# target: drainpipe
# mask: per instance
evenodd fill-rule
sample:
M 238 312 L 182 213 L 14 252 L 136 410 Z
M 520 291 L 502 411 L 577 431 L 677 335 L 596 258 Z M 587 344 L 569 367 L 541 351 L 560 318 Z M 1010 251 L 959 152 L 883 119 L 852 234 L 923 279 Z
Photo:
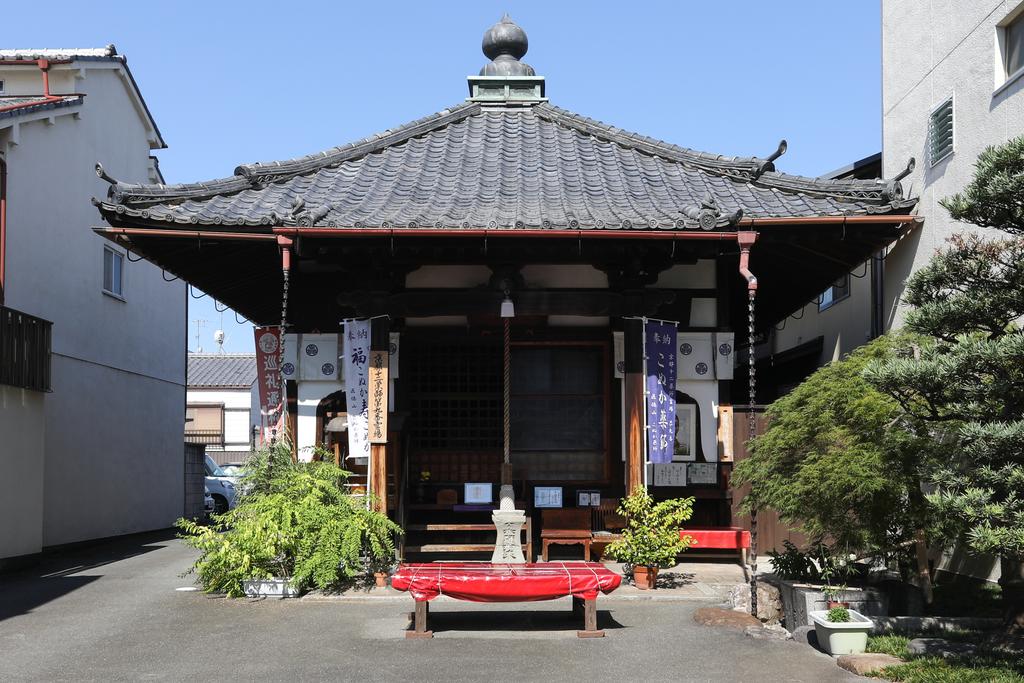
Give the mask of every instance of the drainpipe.
M 749 389 L 748 422 L 748 444 L 756 435 L 756 416 L 755 412 L 756 398 L 755 354 L 755 300 L 758 283 L 756 277 L 749 268 L 750 249 L 757 240 L 758 233 L 753 231 L 744 231 L 737 234 L 737 239 L 740 249 L 739 272 L 747 280 L 748 300 L 748 385 Z M 756 582 L 757 566 L 757 511 L 755 507 L 750 513 L 750 555 L 751 559 L 750 576 L 750 593 L 751 615 L 757 618 L 757 586 Z
M 883 334 L 884 306 L 883 296 L 884 292 L 884 261 L 880 252 L 872 255 L 870 260 L 871 280 L 871 317 L 870 338 L 875 339 Z
M 7 181 L 7 165 L 4 159 L 0 156 L 0 305 L 4 305 L 5 295 L 5 273 L 6 251 L 6 227 Z
M 32 101 L 14 105 L 3 107 L 3 111 L 7 111 L 37 106 L 62 100 L 61 96 L 52 95 L 50 91 L 48 71 L 53 64 L 65 64 L 70 63 L 70 60 L 53 61 L 45 59 L 39 59 L 37 60 L 0 60 L 0 65 L 27 65 L 34 64 L 41 70 L 43 83 L 43 101 Z

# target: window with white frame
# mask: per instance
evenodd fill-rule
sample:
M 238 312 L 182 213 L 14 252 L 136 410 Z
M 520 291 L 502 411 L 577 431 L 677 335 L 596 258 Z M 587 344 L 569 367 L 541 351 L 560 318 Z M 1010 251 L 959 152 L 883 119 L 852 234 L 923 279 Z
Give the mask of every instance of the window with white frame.
M 124 297 L 124 255 L 120 252 L 105 245 L 103 255 L 103 288 L 104 292 L 117 297 Z
M 850 276 L 848 272 L 842 276 L 831 286 L 822 293 L 819 305 L 819 311 L 824 311 L 842 300 L 850 296 Z
M 997 34 L 1002 71 L 1002 78 L 998 81 L 1006 81 L 1017 76 L 1019 72 L 1024 71 L 1024 4 L 997 27 Z
M 929 117 L 928 145 L 930 165 L 934 165 L 952 153 L 954 148 L 954 104 L 953 97 L 951 96 L 933 109 Z

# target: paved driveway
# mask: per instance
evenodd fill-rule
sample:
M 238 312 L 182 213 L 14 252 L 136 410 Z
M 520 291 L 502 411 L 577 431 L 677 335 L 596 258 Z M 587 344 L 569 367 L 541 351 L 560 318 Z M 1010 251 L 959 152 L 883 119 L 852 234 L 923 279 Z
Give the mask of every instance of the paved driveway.
M 227 600 L 175 589 L 191 585 L 191 578 L 180 578 L 195 554 L 164 533 L 130 538 L 49 559 L 35 571 L 0 577 L 0 680 L 109 680 L 113 679 L 214 680 L 234 679 L 311 680 L 319 679 L 485 681 L 527 680 L 826 681 L 852 680 L 826 657 L 798 644 L 757 642 L 740 634 L 697 626 L 691 619 L 693 610 L 709 601 L 650 602 L 599 600 L 600 626 L 608 631 L 606 639 L 577 640 L 578 619 L 571 616 L 569 601 L 491 606 L 441 601 L 432 608 L 431 623 L 436 635 L 432 641 L 406 641 L 403 636 L 411 601 L 265 601 Z

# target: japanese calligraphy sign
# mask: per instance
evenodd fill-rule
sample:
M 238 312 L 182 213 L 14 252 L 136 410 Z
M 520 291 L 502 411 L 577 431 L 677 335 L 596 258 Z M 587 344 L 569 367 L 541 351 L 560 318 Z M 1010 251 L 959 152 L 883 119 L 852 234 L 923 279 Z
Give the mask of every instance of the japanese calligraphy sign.
M 646 411 L 648 450 L 648 461 L 654 463 L 669 463 L 673 461 L 676 418 L 675 386 L 676 382 L 676 347 L 677 331 L 675 325 L 647 321 L 645 325 Z
M 347 321 L 344 326 L 343 351 L 344 374 L 348 422 L 349 457 L 369 457 L 370 447 L 368 436 L 370 341 L 370 321 Z
M 260 411 L 263 433 L 265 440 L 274 433 L 281 434 L 283 424 L 285 391 L 279 365 L 279 327 L 274 327 L 254 327 Z
M 382 444 L 387 443 L 388 393 L 389 355 L 388 351 L 371 351 L 368 376 L 369 382 L 368 417 L 369 441 L 372 444 Z

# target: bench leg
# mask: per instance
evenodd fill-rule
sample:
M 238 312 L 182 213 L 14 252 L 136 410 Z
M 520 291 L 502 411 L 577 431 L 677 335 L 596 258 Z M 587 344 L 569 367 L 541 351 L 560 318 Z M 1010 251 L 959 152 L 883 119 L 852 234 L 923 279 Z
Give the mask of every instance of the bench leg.
M 583 543 L 584 549 L 584 561 L 590 562 L 591 557 L 591 542 L 587 541 Z
M 542 562 L 548 562 L 548 553 L 549 541 L 545 540 L 542 543 Z
M 405 632 L 405 637 L 408 639 L 433 638 L 433 632 L 427 629 L 427 619 L 429 612 L 429 603 L 426 601 L 416 601 L 414 615 L 414 630 Z
M 576 632 L 579 638 L 599 638 L 605 635 L 604 631 L 597 629 L 596 599 L 584 600 L 584 630 Z
M 748 565 L 748 550 L 745 548 L 741 548 L 740 551 L 741 564 L 745 569 Z

